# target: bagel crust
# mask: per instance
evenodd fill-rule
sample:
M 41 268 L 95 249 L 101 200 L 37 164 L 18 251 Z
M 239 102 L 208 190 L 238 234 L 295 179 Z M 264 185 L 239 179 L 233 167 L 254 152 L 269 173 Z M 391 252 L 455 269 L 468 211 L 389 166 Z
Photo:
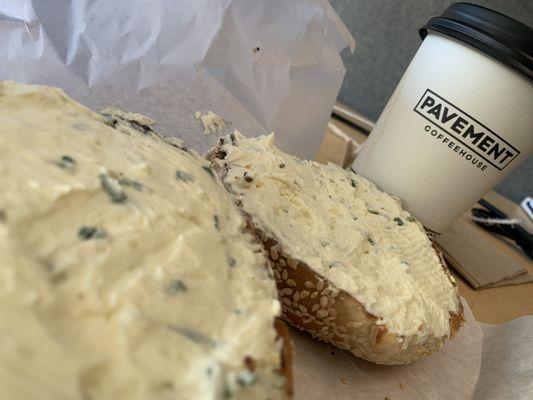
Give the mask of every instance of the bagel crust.
M 338 289 L 304 263 L 292 258 L 283 251 L 282 246 L 273 239 L 266 236 L 261 231 L 251 228 L 256 237 L 262 241 L 272 265 L 282 306 L 283 318 L 293 326 L 309 333 L 315 338 L 333 345 L 374 363 L 394 365 L 410 363 L 441 348 L 446 338 L 430 336 L 422 343 L 417 343 L 414 337 L 401 336 L 389 331 L 386 326 L 377 324 L 378 319 L 366 311 L 363 305 L 347 292 Z M 459 312 L 450 314 L 450 338 L 455 335 L 463 322 L 462 307 Z
M 449 273 L 420 224 L 401 208 L 398 200 L 380 191 L 363 178 L 332 165 L 323 166 L 313 162 L 301 161 L 274 147 L 272 136 L 249 140 L 237 132 L 233 135 L 222 138 L 218 146 L 209 153 L 208 157 L 247 218 L 249 230 L 260 240 L 271 262 L 282 306 L 283 318 L 293 326 L 364 359 L 381 364 L 408 364 L 441 348 L 446 338 L 453 337 L 463 322 L 462 308 L 454 279 Z M 384 255 L 377 253 L 375 257 L 375 268 L 383 268 L 384 263 L 397 256 L 416 260 L 418 264 L 411 267 L 421 269 L 420 277 L 407 268 L 396 276 L 407 281 L 420 280 L 413 285 L 413 293 L 405 302 L 414 297 L 422 305 L 418 308 L 410 308 L 400 300 L 391 299 L 391 293 L 376 291 L 374 304 L 357 289 L 359 282 L 355 279 L 351 286 L 330 271 L 344 268 L 349 279 L 353 267 L 340 261 L 323 266 L 319 257 L 306 257 L 306 251 L 319 253 L 315 246 L 306 246 L 305 241 L 311 241 L 323 232 L 304 226 L 315 218 L 313 206 L 322 207 L 334 213 L 338 204 L 353 195 L 357 196 L 359 190 L 363 199 L 371 191 L 386 203 L 381 209 L 379 204 L 372 205 L 379 211 L 369 210 L 367 216 L 358 215 L 362 221 L 369 220 L 367 227 L 359 228 L 366 236 L 355 249 L 366 255 L 380 245 L 390 253 Z M 319 205 L 313 202 L 314 193 L 328 190 L 321 184 L 328 181 L 335 185 L 339 181 L 351 183 L 345 192 L 335 192 L 340 200 L 331 195 L 322 197 Z M 299 208 L 300 215 L 311 214 L 300 220 L 292 214 L 267 219 L 260 209 L 283 207 L 285 200 L 289 207 Z M 419 242 L 413 244 L 418 250 L 403 250 L 404 242 L 396 243 L 391 231 L 396 228 L 404 230 L 399 233 Z M 420 288 L 424 283 L 428 278 L 435 289 L 437 300 L 433 301 Z M 319 243 L 333 248 L 337 239 L 333 229 L 331 236 L 322 238 Z M 391 287 L 381 273 L 373 277 L 376 287 Z M 399 310 L 389 315 L 381 311 L 389 306 Z M 350 212 L 356 208 L 346 201 L 342 205 Z M 341 259 L 342 253 L 337 249 L 332 256 Z M 412 309 L 419 314 L 415 317 L 406 314 Z M 286 235 L 292 229 L 299 234 L 291 237 Z M 340 212 L 330 218 L 346 218 Z M 354 241 L 360 236 L 354 225 Z M 425 264 L 419 261 L 417 252 L 423 253 L 422 257 Z M 402 259 L 399 268 L 410 264 Z M 375 227 L 379 224 L 385 227 L 380 231 Z M 359 274 L 359 279 L 366 279 L 365 274 Z M 388 257 L 383 263 L 379 257 Z M 294 180 L 294 187 L 287 188 Z M 306 210 L 301 204 L 310 205 Z M 313 175 L 318 169 L 321 175 Z M 370 268 L 363 265 L 361 271 Z M 299 189 L 305 185 L 309 190 Z

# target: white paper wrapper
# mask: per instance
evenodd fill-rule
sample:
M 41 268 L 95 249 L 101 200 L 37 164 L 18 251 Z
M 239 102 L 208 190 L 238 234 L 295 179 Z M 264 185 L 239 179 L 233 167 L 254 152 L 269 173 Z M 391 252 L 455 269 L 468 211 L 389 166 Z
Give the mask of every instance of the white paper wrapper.
M 526 317 L 496 326 L 476 322 L 470 309 L 464 300 L 466 322 L 454 340 L 446 342 L 442 350 L 426 358 L 407 366 L 390 366 L 376 365 L 354 357 L 350 353 L 316 341 L 307 334 L 291 329 L 296 348 L 295 365 L 295 400 L 349 399 L 404 400 L 484 400 L 533 399 L 533 317 Z
M 320 144 L 332 106 L 340 88 L 345 70 L 338 52 L 346 46 L 355 47 L 353 39 L 326 0 L 145 0 L 114 1 L 92 0 L 63 2 L 36 0 L 15 1 L 0 0 L 0 78 L 59 86 L 77 99 L 96 109 L 111 105 L 146 114 L 158 120 L 161 133 L 181 137 L 191 145 L 203 151 L 211 142 L 193 137 L 198 129 L 191 130 L 195 109 L 210 109 L 230 119 L 234 126 L 253 136 L 276 130 L 280 147 L 302 157 L 313 158 Z
M 474 400 L 491 400 L 508 399 L 529 400 L 533 399 L 533 316 L 516 319 L 507 323 L 495 326 L 483 324 L 483 347 L 481 367 L 479 377 L 474 396 Z
M 296 351 L 296 400 L 342 399 L 411 400 L 461 400 L 472 399 L 478 377 L 482 348 L 482 327 L 474 321 L 470 309 L 466 306 L 465 311 L 466 322 L 455 340 L 447 342 L 442 350 L 426 358 L 407 366 L 386 366 L 373 364 L 354 357 L 349 353 L 315 341 L 305 334 L 299 333 L 295 335 Z

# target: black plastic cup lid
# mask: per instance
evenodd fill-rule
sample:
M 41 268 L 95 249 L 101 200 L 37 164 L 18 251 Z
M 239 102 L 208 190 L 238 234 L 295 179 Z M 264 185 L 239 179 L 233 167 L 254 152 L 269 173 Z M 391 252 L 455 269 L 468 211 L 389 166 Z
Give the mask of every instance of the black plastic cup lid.
M 473 4 L 460 2 L 454 4 L 447 8 L 441 16 L 432 18 L 419 31 L 421 38 L 425 38 L 429 31 L 434 31 L 451 37 L 475 48 L 524 76 L 533 83 L 533 29 L 518 21 L 493 10 Z

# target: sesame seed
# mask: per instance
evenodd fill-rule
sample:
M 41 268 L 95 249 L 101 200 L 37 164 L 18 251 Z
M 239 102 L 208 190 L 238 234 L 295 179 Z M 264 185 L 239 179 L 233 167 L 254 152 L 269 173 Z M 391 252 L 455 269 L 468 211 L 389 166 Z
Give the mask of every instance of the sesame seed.
M 307 308 L 305 306 L 301 305 L 299 305 L 299 310 L 304 313 L 307 313 Z
M 323 296 L 320 299 L 320 305 L 323 309 L 324 308 L 328 305 L 328 302 L 327 297 Z
M 293 290 L 290 288 L 282 288 L 280 292 L 285 295 L 291 295 L 293 294 Z
M 313 283 L 309 281 L 305 281 L 304 286 L 308 288 L 314 288 L 314 284 Z
M 303 299 L 309 297 L 310 294 L 309 291 L 304 290 L 300 292 L 300 298 Z
M 333 305 L 335 302 L 334 298 L 330 296 L 328 296 L 328 303 L 331 305 Z
M 298 301 L 300 299 L 300 295 L 299 292 L 295 292 L 293 295 L 293 299 L 294 301 Z
M 282 281 L 283 280 L 287 280 L 288 278 L 288 273 L 286 269 L 284 269 L 281 274 Z
M 322 295 L 326 295 L 330 294 L 331 290 L 331 288 L 329 287 L 327 287 L 323 289 L 321 293 Z
M 319 293 L 320 292 L 317 291 L 313 292 L 310 296 L 311 299 L 313 299 L 317 297 Z
M 295 269 L 297 269 L 298 263 L 298 261 L 292 258 L 289 258 L 287 261 L 290 268 Z
M 309 318 L 303 320 L 302 322 L 303 324 L 307 324 L 313 322 L 316 318 L 314 316 L 310 316 Z
M 275 279 L 279 281 L 281 278 L 281 277 L 280 273 L 276 270 L 273 271 L 273 272 Z
M 292 305 L 291 304 L 291 300 L 287 298 L 283 298 L 283 303 L 288 306 Z
M 350 349 L 350 345 L 344 342 L 339 342 L 335 344 L 340 348 L 344 350 L 348 350 Z
M 316 287 L 320 292 L 324 287 L 324 282 L 323 280 L 319 280 Z
M 285 267 L 287 264 L 285 260 L 286 259 L 280 258 L 278 262 L 281 266 Z
M 338 326 L 339 331 L 343 333 L 346 333 L 348 331 L 346 327 L 344 326 Z
M 328 311 L 324 309 L 320 309 L 316 311 L 316 316 L 320 318 L 324 318 L 328 316 Z
M 289 279 L 286 281 L 287 285 L 294 287 L 296 287 L 297 286 L 295 281 L 293 279 Z
M 317 311 L 320 307 L 321 306 L 317 303 L 315 303 L 312 307 L 311 311 L 313 312 Z
M 333 317 L 336 317 L 338 315 L 336 310 L 332 308 L 328 309 L 329 314 Z
M 273 260 L 278 260 L 279 257 L 277 252 L 273 249 L 270 250 L 270 255 Z
M 339 335 L 337 335 L 345 341 L 345 343 L 349 343 L 350 339 L 350 335 L 349 335 L 345 333 L 339 333 Z

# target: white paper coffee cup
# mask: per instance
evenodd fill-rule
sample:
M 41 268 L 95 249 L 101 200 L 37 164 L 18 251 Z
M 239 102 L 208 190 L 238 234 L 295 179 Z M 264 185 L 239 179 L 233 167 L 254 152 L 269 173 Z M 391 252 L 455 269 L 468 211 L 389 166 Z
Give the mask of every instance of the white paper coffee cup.
M 486 13 L 493 13 L 507 24 L 518 24 L 531 34 L 531 29 L 511 19 L 487 9 L 469 4 L 459 3 L 449 8 L 442 17 L 431 19 L 423 33 L 425 38 L 353 165 L 355 171 L 377 184 L 381 189 L 399 197 L 406 208 L 428 228 L 440 233 L 533 152 L 533 86 L 532 59 L 516 57 L 510 62 L 495 51 L 476 44 L 476 40 L 469 31 L 466 41 L 463 33 L 453 31 L 468 12 L 476 14 L 479 26 L 472 28 L 470 20 L 467 28 L 482 36 L 485 22 L 494 26 L 493 14 L 487 21 Z M 452 28 L 445 26 L 451 20 Z M 496 44 L 509 47 L 509 43 Z

